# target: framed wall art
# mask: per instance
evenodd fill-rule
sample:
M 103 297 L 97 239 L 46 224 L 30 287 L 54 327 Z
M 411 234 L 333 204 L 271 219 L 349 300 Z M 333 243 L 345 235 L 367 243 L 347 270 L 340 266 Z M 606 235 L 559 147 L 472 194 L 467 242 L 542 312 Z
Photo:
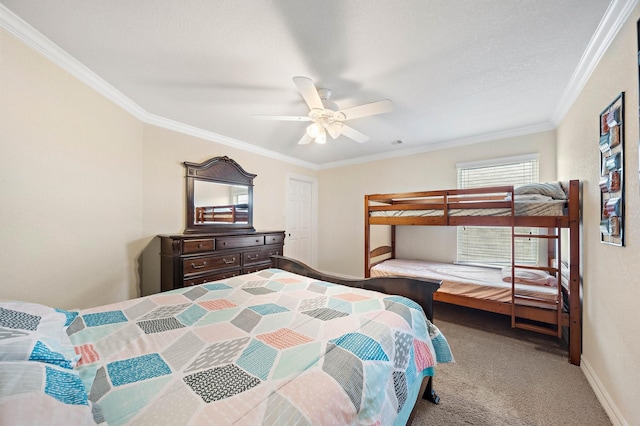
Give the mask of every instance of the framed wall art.
M 601 242 L 624 247 L 624 120 L 624 91 L 600 113 L 599 120 L 600 136 L 599 143 L 601 173 L 599 182 L 601 198 L 601 217 L 600 224 Z

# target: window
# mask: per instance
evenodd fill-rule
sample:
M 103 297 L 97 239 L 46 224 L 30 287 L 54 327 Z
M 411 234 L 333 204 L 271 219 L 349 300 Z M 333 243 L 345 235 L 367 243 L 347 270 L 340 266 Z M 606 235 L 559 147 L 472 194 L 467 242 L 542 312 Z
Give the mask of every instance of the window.
M 236 202 L 235 204 L 247 204 L 248 202 L 248 194 L 239 194 L 241 195 L 237 195 Z
M 516 186 L 529 183 L 538 182 L 538 155 L 527 155 L 480 162 L 458 164 L 458 188 L 463 189 L 467 188 L 506 185 L 512 185 Z M 511 227 L 479 227 L 465 226 L 457 228 L 457 262 L 462 263 L 472 263 L 502 266 L 511 264 Z M 515 263 L 535 265 L 538 259 L 538 238 L 517 238 L 515 242 Z M 534 228 L 516 228 L 516 234 L 537 234 L 538 230 Z

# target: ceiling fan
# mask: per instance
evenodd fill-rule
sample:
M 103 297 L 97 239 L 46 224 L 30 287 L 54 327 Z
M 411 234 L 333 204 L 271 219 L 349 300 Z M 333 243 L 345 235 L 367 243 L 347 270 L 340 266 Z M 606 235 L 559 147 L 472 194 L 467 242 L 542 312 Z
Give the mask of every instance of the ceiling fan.
M 255 118 L 272 120 L 295 121 L 309 121 L 313 122 L 306 128 L 305 133 L 298 143 L 303 144 L 308 144 L 312 141 L 322 144 L 326 143 L 327 132 L 334 139 L 343 135 L 360 143 L 364 143 L 370 139 L 368 136 L 349 126 L 345 125 L 344 121 L 388 112 L 392 110 L 393 106 L 392 102 L 387 99 L 340 110 L 335 102 L 329 100 L 331 93 L 329 89 L 317 89 L 310 78 L 298 76 L 292 78 L 294 82 L 310 110 L 307 116 L 288 116 L 254 115 Z

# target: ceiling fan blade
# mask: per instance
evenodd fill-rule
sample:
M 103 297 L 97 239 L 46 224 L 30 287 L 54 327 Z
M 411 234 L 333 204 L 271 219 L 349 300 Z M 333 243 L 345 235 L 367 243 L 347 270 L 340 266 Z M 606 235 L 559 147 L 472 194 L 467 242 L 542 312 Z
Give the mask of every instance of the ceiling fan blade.
M 310 109 L 324 109 L 322 101 L 314 84 L 312 80 L 306 77 L 296 76 L 293 80 L 299 91 Z
M 313 138 L 311 137 L 305 132 L 303 136 L 299 141 L 298 144 L 303 145 L 309 144 L 312 140 L 313 142 Z
M 345 120 L 380 114 L 383 113 L 390 112 L 393 108 L 393 104 L 391 100 L 386 99 L 384 100 L 378 101 L 353 107 L 342 110 L 340 112 L 345 115 Z
M 327 128 L 326 129 L 329 134 L 334 140 L 338 138 L 342 132 L 343 127 L 343 123 L 339 122 L 334 122 L 325 127 Z
M 359 143 L 363 143 L 369 141 L 370 137 L 348 126 L 343 124 L 342 127 L 342 135 L 343 135 L 352 139 Z
M 253 118 L 268 120 L 292 121 L 311 121 L 311 118 L 307 116 L 285 116 L 265 115 L 255 114 L 254 113 Z

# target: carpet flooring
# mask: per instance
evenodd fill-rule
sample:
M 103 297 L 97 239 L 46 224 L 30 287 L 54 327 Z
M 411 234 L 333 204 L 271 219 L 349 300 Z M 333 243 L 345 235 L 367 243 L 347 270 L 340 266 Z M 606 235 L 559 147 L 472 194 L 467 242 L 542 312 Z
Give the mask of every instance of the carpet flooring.
M 510 327 L 510 317 L 444 304 L 436 303 L 434 323 L 439 327 L 450 343 L 456 363 L 438 365 L 433 387 L 441 399 L 438 405 L 422 400 L 418 401 L 418 408 L 412 425 L 490 425 L 494 426 L 541 425 L 572 425 L 589 426 L 612 425 L 579 367 L 568 363 L 566 348 L 558 338 Z

